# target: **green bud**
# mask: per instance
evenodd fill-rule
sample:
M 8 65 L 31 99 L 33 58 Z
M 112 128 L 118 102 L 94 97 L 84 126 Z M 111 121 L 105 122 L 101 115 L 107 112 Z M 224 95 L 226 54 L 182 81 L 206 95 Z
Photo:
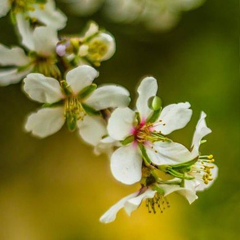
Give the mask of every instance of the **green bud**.
M 162 103 L 161 99 L 157 96 L 153 96 L 155 97 L 150 98 L 148 102 L 149 108 L 155 111 L 157 111 L 161 109 L 162 109 Z

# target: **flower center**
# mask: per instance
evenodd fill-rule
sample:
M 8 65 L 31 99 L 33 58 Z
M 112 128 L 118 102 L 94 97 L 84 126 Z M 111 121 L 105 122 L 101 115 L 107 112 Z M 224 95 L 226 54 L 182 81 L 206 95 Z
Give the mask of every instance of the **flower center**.
M 142 121 L 138 126 L 133 129 L 132 134 L 134 137 L 135 141 L 142 144 L 149 143 L 149 142 L 152 143 L 160 141 L 169 141 L 169 139 L 162 135 L 161 132 L 157 132 L 154 128 L 155 124 L 153 123 L 149 123 Z
M 86 114 L 84 110 L 78 97 L 74 96 L 71 96 L 67 98 L 65 102 L 65 115 L 67 123 L 67 125 L 70 131 L 74 131 L 75 130 L 77 126 L 77 122 L 80 120 L 83 120 Z
M 98 41 L 96 40 L 89 44 L 88 54 L 89 58 L 93 60 L 94 61 L 98 62 L 102 60 L 106 54 L 108 49 L 107 45 L 103 42 L 102 41 Z
M 35 57 L 33 53 L 32 56 L 30 54 L 30 56 L 33 60 L 32 59 L 32 63 L 34 67 L 34 71 L 42 74 L 46 76 L 56 78 L 54 79 L 59 79 L 61 75 L 61 74 L 57 66 L 56 65 L 56 61 L 55 57 L 46 56 L 42 56 L 36 55 Z

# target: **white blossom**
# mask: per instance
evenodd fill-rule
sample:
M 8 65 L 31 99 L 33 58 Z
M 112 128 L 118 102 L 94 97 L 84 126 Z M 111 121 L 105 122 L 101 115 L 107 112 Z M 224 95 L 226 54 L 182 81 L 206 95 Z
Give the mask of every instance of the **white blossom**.
M 100 110 L 111 108 L 128 106 L 129 100 L 129 93 L 125 88 L 114 85 L 110 85 L 102 86 L 96 89 L 96 85 L 92 84 L 93 80 L 98 76 L 98 72 L 93 68 L 84 64 L 70 71 L 66 75 L 66 80 L 64 80 L 59 83 L 56 79 L 44 76 L 44 75 L 35 73 L 29 74 L 24 80 L 24 84 L 23 88 L 30 98 L 41 103 L 45 103 L 45 107 L 32 114 L 28 117 L 25 127 L 26 130 L 34 135 L 42 138 L 50 135 L 58 131 L 66 120 L 69 130 L 75 130 L 78 126 L 80 136 L 89 144 L 95 145 L 101 140 L 102 136 L 106 135 L 106 124 L 103 118 L 100 117 Z
M 173 185 L 167 184 L 177 180 L 174 179 L 165 184 L 158 184 L 153 186 L 143 187 L 138 191 L 134 193 L 129 195 L 122 199 L 110 208 L 105 214 L 100 217 L 100 222 L 104 223 L 108 223 L 113 222 L 116 218 L 118 212 L 123 208 L 129 216 L 145 201 L 146 201 L 149 212 L 156 213 L 157 207 L 162 212 L 165 207 L 169 207 L 169 203 L 165 197 L 174 192 L 176 192 L 182 195 L 187 199 L 190 204 L 197 198 L 192 186 L 189 184 L 183 187 L 179 186 L 179 184 Z
M 127 184 L 132 184 L 137 182 L 141 179 L 142 173 L 142 158 L 147 165 L 152 163 L 157 165 L 174 164 L 189 160 L 190 151 L 182 145 L 174 142 L 164 136 L 175 130 L 183 128 L 189 121 L 193 111 L 189 109 L 190 105 L 189 103 L 172 104 L 166 107 L 160 112 L 160 109 L 155 111 L 149 107 L 149 101 L 156 96 L 157 88 L 157 84 L 156 79 L 147 76 L 141 83 L 138 89 L 139 96 L 136 103 L 137 110 L 135 111 L 128 108 L 119 108 L 114 111 L 109 119 L 108 125 L 107 129 L 110 137 L 118 141 L 122 141 L 122 146 L 115 151 L 114 152 L 111 157 L 111 169 L 115 178 L 121 182 Z
M 70 61 L 74 61 L 78 65 L 91 63 L 95 65 L 95 66 L 99 66 L 102 61 L 105 61 L 112 57 L 115 52 L 116 48 L 115 43 L 115 39 L 109 32 L 101 30 L 98 25 L 94 22 L 90 22 L 88 26 L 82 35 L 78 37 L 72 37 L 68 38 L 68 37 L 63 38 L 63 40 L 58 43 L 56 50 L 59 56 L 65 57 Z

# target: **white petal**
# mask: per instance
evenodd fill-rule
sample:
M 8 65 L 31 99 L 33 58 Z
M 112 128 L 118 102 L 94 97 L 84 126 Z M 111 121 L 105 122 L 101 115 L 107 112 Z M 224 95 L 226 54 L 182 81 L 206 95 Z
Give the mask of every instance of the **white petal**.
M 199 153 L 199 148 L 202 138 L 211 133 L 211 129 L 207 127 L 205 119 L 206 118 L 206 114 L 203 112 L 202 112 L 199 120 L 197 124 L 193 138 L 192 143 L 193 151 L 192 149 L 193 154 L 195 153 L 196 157 Z
M 150 109 L 148 103 L 149 105 L 149 99 L 152 97 L 156 96 L 157 91 L 158 87 L 156 79 L 152 77 L 147 77 L 143 79 L 139 86 L 137 91 L 139 95 L 139 96 L 136 103 L 137 110 L 140 114 L 141 119 L 142 121 L 146 121 L 146 120 L 152 112 L 153 110 Z
M 116 216 L 120 209 L 124 207 L 124 205 L 126 202 L 128 200 L 136 196 L 139 193 L 134 193 L 130 195 L 129 195 L 122 199 L 114 205 L 103 215 L 102 216 L 100 219 L 101 222 L 104 223 L 108 223 L 113 222 L 116 218 Z
M 128 215 L 130 216 L 132 212 L 136 210 L 139 207 L 143 200 L 147 199 L 148 198 L 153 198 L 155 195 L 156 191 L 150 190 L 152 189 L 147 189 L 144 193 L 140 194 L 139 195 L 128 200 L 126 202 L 124 207 Z
M 79 121 L 78 125 L 79 129 L 79 133 L 83 140 L 92 145 L 95 146 L 99 143 L 103 136 L 107 134 L 106 125 L 106 124 L 102 118 L 98 117 L 85 116 L 83 121 Z
M 182 195 L 187 199 L 190 204 L 195 201 L 198 197 L 196 194 L 196 192 L 194 184 L 190 181 L 186 180 L 185 182 L 185 186 L 184 187 L 178 186 L 180 185 L 175 185 L 163 184 L 159 185 L 160 188 L 164 190 L 164 196 L 166 196 L 174 192 L 176 192 Z M 168 182 L 170 182 L 178 181 L 180 180 L 176 178 Z
M 167 164 L 168 165 L 172 165 L 181 163 L 186 162 L 191 160 L 191 154 L 187 148 L 182 145 L 178 143 L 172 142 L 156 142 L 153 146 L 153 148 L 150 148 L 146 147 L 147 153 L 152 162 L 157 165 L 163 165 Z
M 29 22 L 23 14 L 20 13 L 16 14 L 16 25 L 19 32 L 22 40 L 21 42 L 24 46 L 30 50 L 34 51 L 33 31 L 31 27 Z
M 65 121 L 64 112 L 64 108 L 62 107 L 58 107 L 54 108 L 45 108 L 38 110 L 36 113 L 32 113 L 28 118 L 25 127 L 26 131 L 30 132 L 34 135 L 38 137 L 43 138 L 53 134 L 59 130 L 60 130 L 63 125 Z
M 99 155 L 103 153 L 106 153 L 110 158 L 113 152 L 113 148 L 116 146 L 121 146 L 119 142 L 115 140 L 110 137 L 104 137 L 104 138 L 100 140 L 100 142 L 96 145 L 94 149 L 94 153 L 97 155 Z
M 66 79 L 68 83 L 71 87 L 74 93 L 77 94 L 83 89 L 88 86 L 90 86 L 95 78 L 99 75 L 97 71 L 92 67 L 91 66 L 83 65 L 84 66 L 80 66 L 68 72 L 66 76 Z
M 128 108 L 117 108 L 117 109 L 113 111 L 110 118 L 109 119 L 107 129 L 109 134 L 113 139 L 120 140 L 124 140 L 126 137 L 131 135 L 132 134 L 133 126 L 135 119 L 135 112 Z
M 215 164 L 211 164 L 211 165 L 213 168 L 211 172 L 212 176 L 212 180 L 213 179 L 211 182 L 210 180 L 208 184 L 205 184 L 202 180 L 201 178 L 201 182 L 200 180 L 199 183 L 196 187 L 196 191 L 203 191 L 207 189 L 212 186 L 212 185 L 216 179 L 218 175 L 218 168 Z
M 0 17 L 2 17 L 6 15 L 10 9 L 11 8 L 10 1 L 8 0 L 1 0 L 0 3 Z
M 88 44 L 90 49 L 91 49 L 93 45 L 93 49 L 96 49 L 96 43 L 101 43 L 101 45 L 106 46 L 107 50 L 103 56 L 102 54 L 100 59 L 97 60 L 102 61 L 103 61 L 107 60 L 113 56 L 115 52 L 116 49 L 115 40 L 109 33 L 102 33 L 104 32 L 100 33 L 95 37 L 93 37 L 91 41 Z M 95 53 L 92 57 L 90 53 L 88 57 L 94 60 L 95 58 Z
M 9 69 L 0 71 L 0 86 L 6 86 L 8 85 L 17 83 L 23 79 L 31 70 L 31 68 L 30 68 L 25 71 L 23 71 L 19 72 L 17 68 L 13 68 L 15 69 Z
M 34 49 L 37 53 L 41 55 L 48 56 L 55 54 L 56 45 L 58 41 L 57 32 L 57 31 L 52 28 L 43 26 L 41 27 L 37 27 L 35 28 L 33 33 Z
M 126 89 L 120 86 L 112 85 L 108 85 L 97 88 L 85 102 L 92 107 L 97 110 L 99 110 L 109 108 L 124 107 L 128 106 L 129 102 L 130 102 L 129 93 Z
M 61 11 L 56 9 L 54 1 L 50 0 L 48 0 L 46 4 L 45 3 L 43 8 L 41 4 L 35 4 L 33 5 L 34 9 L 34 11 L 29 11 L 28 13 L 31 18 L 39 20 L 42 23 L 47 26 L 49 26 L 53 28 L 58 30 L 64 28 L 66 24 L 67 18 Z
M 193 110 L 189 109 L 190 105 L 188 102 L 184 103 L 172 104 L 163 109 L 160 115 L 160 124 L 156 125 L 155 130 L 157 131 L 161 131 L 162 134 L 166 135 L 170 133 L 175 130 L 180 129 L 186 126 L 187 123 L 189 122 L 192 115 L 192 111 Z
M 64 96 L 61 91 L 61 88 L 58 81 L 56 79 L 49 77 L 45 77 L 44 75 L 36 73 L 30 73 L 32 74 L 28 74 L 26 78 L 24 79 L 24 83 L 23 87 L 24 91 L 28 94 L 30 98 L 36 101 L 43 103 L 54 103 L 64 98 Z
M 89 27 L 88 25 L 87 29 L 84 34 L 83 37 L 79 38 L 83 41 L 84 41 L 88 38 L 97 33 L 99 29 L 98 25 L 94 22 L 90 22 Z
M 19 66 L 23 66 L 29 64 L 30 60 L 26 55 L 22 48 L 17 47 L 9 48 L 1 44 L 0 45 L 0 65 L 6 66 L 8 65 Z
M 140 181 L 142 174 L 142 159 L 140 154 L 135 146 L 131 145 L 125 147 L 121 147 L 114 152 L 111 157 L 111 170 L 114 177 L 119 181 L 123 183 L 128 185 L 133 184 L 139 181 Z

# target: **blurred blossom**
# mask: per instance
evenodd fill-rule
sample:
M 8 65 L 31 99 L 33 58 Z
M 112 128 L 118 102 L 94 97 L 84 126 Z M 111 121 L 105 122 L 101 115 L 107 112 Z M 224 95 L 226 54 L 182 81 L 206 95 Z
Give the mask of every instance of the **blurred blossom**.
M 181 14 L 185 11 L 189 11 L 202 5 L 205 0 L 68 0 L 70 1 L 64 0 L 65 2 L 69 4 L 69 7 L 73 13 L 81 16 L 90 15 L 99 10 L 102 6 L 102 11 L 104 16 L 111 20 L 115 22 L 127 24 L 137 24 L 144 25 L 148 29 L 154 31 L 162 31 L 170 29 L 176 25 L 180 18 Z
M 129 23 L 139 23 L 143 25 L 150 30 L 158 31 L 159 30 L 166 30 L 171 28 L 176 25 L 182 12 L 191 10 L 201 5 L 204 0 L 139 0 L 114 0 L 116 1 L 107 0 L 106 5 L 105 12 L 109 18 L 116 22 Z
M 94 13 L 99 10 L 99 9 L 105 0 L 60 0 L 62 1 L 69 4 L 69 8 L 72 13 L 77 15 L 86 16 L 90 15 Z

